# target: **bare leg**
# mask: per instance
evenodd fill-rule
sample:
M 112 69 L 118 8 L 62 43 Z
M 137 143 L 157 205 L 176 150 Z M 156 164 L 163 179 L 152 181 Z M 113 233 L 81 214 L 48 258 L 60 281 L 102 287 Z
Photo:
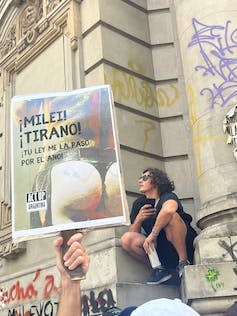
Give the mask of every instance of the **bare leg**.
M 139 233 L 135 232 L 126 232 L 121 238 L 120 242 L 123 249 L 126 251 L 133 257 L 139 261 L 149 266 L 150 268 L 150 262 L 144 250 L 143 245 L 144 242 L 146 238 L 145 236 Z
M 176 250 L 178 254 L 179 258 L 180 261 L 185 260 L 187 259 L 186 240 L 187 229 L 185 224 L 181 217 L 180 217 L 178 213 L 175 213 L 172 217 L 172 218 L 168 224 L 164 229 L 166 234 L 167 239 L 172 243 Z

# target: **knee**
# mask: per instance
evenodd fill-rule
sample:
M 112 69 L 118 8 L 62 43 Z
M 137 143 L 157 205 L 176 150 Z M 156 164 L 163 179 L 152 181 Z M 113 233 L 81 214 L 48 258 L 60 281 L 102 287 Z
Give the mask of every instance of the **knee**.
M 121 243 L 122 248 L 126 250 L 130 248 L 131 242 L 131 236 L 130 232 L 125 232 L 127 233 L 123 234 L 120 240 L 120 245 Z

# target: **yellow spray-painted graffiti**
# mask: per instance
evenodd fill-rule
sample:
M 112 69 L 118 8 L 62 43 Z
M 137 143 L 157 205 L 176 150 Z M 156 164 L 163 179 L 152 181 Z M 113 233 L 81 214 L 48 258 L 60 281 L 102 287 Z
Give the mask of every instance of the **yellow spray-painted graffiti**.
M 174 105 L 178 102 L 180 97 L 178 88 L 176 83 L 172 83 L 165 85 L 160 86 L 156 86 L 147 81 L 138 78 L 132 75 L 120 70 L 113 68 L 111 72 L 107 72 L 105 76 L 105 82 L 111 85 L 113 93 L 115 100 L 119 103 L 124 103 L 129 101 L 133 101 L 139 107 L 146 109 L 154 107 L 162 107 L 166 106 L 169 107 Z
M 149 136 L 148 134 L 152 131 L 156 129 L 155 123 L 147 120 L 135 120 L 135 122 L 142 125 L 144 129 L 144 141 L 142 149 L 145 150 L 146 150 L 147 144 L 148 144 Z
M 113 68 L 112 75 L 112 82 L 110 82 L 113 92 L 114 97 L 120 104 L 129 100 L 134 100 L 137 105 L 146 109 L 157 105 L 157 100 L 154 87 L 153 87 L 147 82 L 143 80 L 136 79 L 132 76 L 122 71 L 117 70 Z
M 106 84 L 110 84 L 113 91 L 113 95 L 116 102 L 123 104 L 133 104 L 135 108 L 144 110 L 153 109 L 160 107 L 170 107 L 175 105 L 180 101 L 180 96 L 177 83 L 168 83 L 157 86 L 144 79 L 141 79 L 127 72 L 108 66 L 104 78 Z M 156 130 L 156 124 L 150 120 L 140 119 L 142 120 L 134 120 L 144 131 L 144 141 L 142 146 L 142 150 L 147 150 L 149 140 L 149 136 L 152 131 Z M 128 68 L 137 73 L 144 74 L 144 67 L 131 60 L 128 63 Z
M 165 88 L 158 87 L 157 90 L 158 106 L 167 106 L 169 107 L 175 104 L 176 104 L 179 99 L 179 92 L 176 84 L 170 84 Z
M 194 90 L 190 84 L 189 84 L 186 91 L 188 100 L 189 112 L 189 116 L 191 124 L 192 130 L 192 135 L 194 150 L 196 166 L 196 173 L 198 177 L 202 174 L 203 171 L 201 159 L 201 146 L 203 142 L 209 141 L 215 138 L 217 138 L 213 135 L 208 134 L 206 135 L 201 135 L 200 128 L 201 130 L 201 125 L 199 119 L 198 121 L 197 112 L 197 107 L 196 98 Z

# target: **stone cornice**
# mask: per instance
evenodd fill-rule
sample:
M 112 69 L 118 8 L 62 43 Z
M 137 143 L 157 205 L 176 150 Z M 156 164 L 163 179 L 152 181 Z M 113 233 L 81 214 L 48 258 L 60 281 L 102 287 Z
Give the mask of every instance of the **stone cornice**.
M 75 6 L 78 6 L 78 3 L 81 3 L 81 0 L 16 0 L 12 1 L 8 1 L 5 5 L 5 12 L 0 18 L 0 61 L 6 57 L 10 53 L 15 54 L 15 50 L 19 54 L 31 45 L 32 46 L 51 24 L 51 29 L 58 31 L 60 28 L 62 34 L 62 26 L 70 24 L 69 28 L 71 28 L 67 34 L 71 39 L 72 45 L 72 49 L 77 49 L 78 25 L 75 27 L 77 19 L 74 18 Z M 61 24 L 62 19 L 66 20 Z M 70 18 L 70 23 L 67 22 Z

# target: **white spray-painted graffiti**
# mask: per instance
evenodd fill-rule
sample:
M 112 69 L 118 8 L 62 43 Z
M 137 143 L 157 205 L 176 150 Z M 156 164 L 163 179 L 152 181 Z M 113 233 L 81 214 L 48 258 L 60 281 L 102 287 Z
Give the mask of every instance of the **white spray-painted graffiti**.
M 236 105 L 227 113 L 223 122 L 223 125 L 224 133 L 228 134 L 227 135 L 227 144 L 232 144 L 235 146 L 233 152 L 234 156 L 236 159 L 237 161 L 237 105 Z
M 210 101 L 209 108 L 213 108 L 218 105 L 222 107 L 226 106 L 230 101 L 237 96 L 237 28 L 232 27 L 231 21 L 226 21 L 225 25 L 209 25 L 202 23 L 193 17 L 192 22 L 194 33 L 188 45 L 189 48 L 194 47 L 198 47 L 203 63 L 195 67 L 195 71 L 201 71 L 203 76 L 208 76 L 209 86 L 201 89 L 200 94 L 202 95 L 206 95 Z

